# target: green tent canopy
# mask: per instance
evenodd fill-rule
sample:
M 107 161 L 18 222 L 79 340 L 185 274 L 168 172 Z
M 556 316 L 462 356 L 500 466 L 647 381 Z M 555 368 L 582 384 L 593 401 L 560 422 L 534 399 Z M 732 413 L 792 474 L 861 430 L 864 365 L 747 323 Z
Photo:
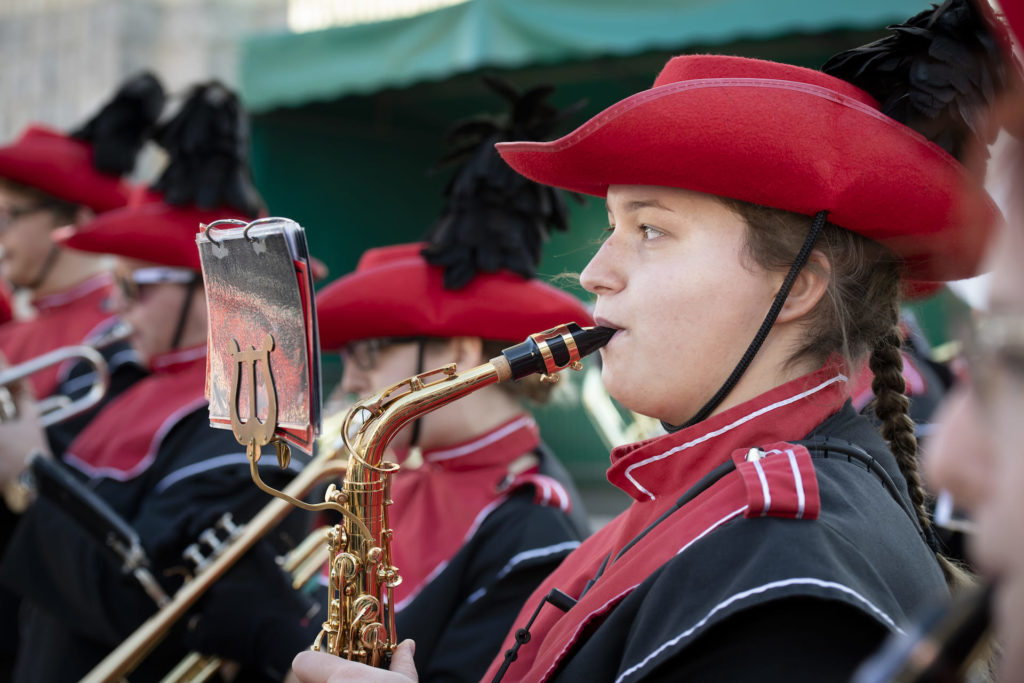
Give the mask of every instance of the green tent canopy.
M 253 37 L 244 43 L 241 77 L 243 96 L 253 112 L 353 95 L 367 95 L 388 88 L 401 88 L 487 67 L 511 69 L 605 57 L 624 57 L 654 50 L 680 50 L 692 45 L 719 46 L 742 40 L 761 40 L 796 34 L 815 34 L 838 29 L 873 29 L 907 18 L 927 6 L 919 0 L 861 0 L 841 2 L 814 0 L 470 0 L 464 3 L 408 18 L 307 33 Z

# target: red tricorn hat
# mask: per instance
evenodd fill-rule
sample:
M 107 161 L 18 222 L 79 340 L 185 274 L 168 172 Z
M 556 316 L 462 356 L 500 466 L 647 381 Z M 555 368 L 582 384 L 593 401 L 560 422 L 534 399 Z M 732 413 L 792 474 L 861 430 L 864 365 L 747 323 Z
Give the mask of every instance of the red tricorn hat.
M 67 202 L 88 206 L 98 213 L 125 206 L 130 196 L 130 186 L 118 176 L 101 172 L 93 165 L 93 147 L 90 143 L 82 141 L 47 127 L 37 125 L 27 128 L 14 143 L 0 148 L 0 176 L 20 184 L 30 186 Z
M 904 259 L 908 278 L 941 282 L 974 275 L 980 262 L 987 237 L 999 213 L 991 199 L 955 158 L 916 132 L 881 113 L 873 97 L 845 81 L 814 70 L 766 61 L 727 56 L 697 55 L 670 59 L 652 88 L 618 102 L 566 136 L 548 143 L 516 142 L 497 144 L 500 154 L 516 170 L 534 181 L 603 197 L 611 184 L 674 186 L 808 215 L 827 209 L 829 221 L 885 244 Z
M 594 325 L 591 316 L 578 299 L 554 287 L 507 271 L 477 274 L 462 290 L 446 290 L 443 286 L 443 267 L 429 265 L 420 253 L 426 244 L 404 244 L 368 250 L 361 258 L 355 271 L 324 288 L 316 297 L 321 345 L 326 350 L 336 350 L 353 341 L 374 338 L 422 336 L 444 338 L 458 336 L 474 336 L 489 340 L 514 341 L 563 323 L 574 322 L 585 326 Z
M 225 218 L 241 219 L 247 221 L 252 220 L 237 209 L 227 208 L 214 210 L 200 209 L 193 206 L 176 207 L 165 203 L 159 193 L 149 192 L 140 200 L 127 207 L 105 213 L 63 237 L 62 245 L 76 250 L 117 255 L 167 266 L 202 271 L 195 239 L 201 225 Z

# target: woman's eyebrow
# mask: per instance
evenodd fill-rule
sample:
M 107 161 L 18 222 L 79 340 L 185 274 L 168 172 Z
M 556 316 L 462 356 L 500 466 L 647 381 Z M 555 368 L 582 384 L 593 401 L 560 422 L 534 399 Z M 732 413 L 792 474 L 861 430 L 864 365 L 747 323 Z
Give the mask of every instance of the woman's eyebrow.
M 633 200 L 628 202 L 622 207 L 628 212 L 634 212 L 644 208 L 655 208 L 672 212 L 673 210 L 656 199 Z M 608 213 L 612 212 L 606 199 L 606 209 Z

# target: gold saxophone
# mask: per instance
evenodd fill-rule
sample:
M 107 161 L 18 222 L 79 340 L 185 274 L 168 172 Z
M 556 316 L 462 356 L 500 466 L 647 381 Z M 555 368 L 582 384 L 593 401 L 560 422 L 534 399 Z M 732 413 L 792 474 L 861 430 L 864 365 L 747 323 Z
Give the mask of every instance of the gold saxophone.
M 342 487 L 329 486 L 324 503 L 311 505 L 270 488 L 260 480 L 255 463 L 259 455 L 255 448 L 251 471 L 258 487 L 307 510 L 332 510 L 342 514 L 342 521 L 327 533 L 330 562 L 330 589 L 327 618 L 311 648 L 375 666 L 388 667 L 397 642 L 394 623 L 393 590 L 401 581 L 399 570 L 392 563 L 393 532 L 389 525 L 390 479 L 400 466 L 383 460 L 386 447 L 397 433 L 416 418 L 489 385 L 540 372 L 547 381 L 558 380 L 556 373 L 567 367 L 581 369 L 580 359 L 605 344 L 615 330 L 601 327 L 584 328 L 572 323 L 535 334 L 480 366 L 457 374 L 455 364 L 411 377 L 354 405 L 347 413 L 342 432 L 350 456 Z

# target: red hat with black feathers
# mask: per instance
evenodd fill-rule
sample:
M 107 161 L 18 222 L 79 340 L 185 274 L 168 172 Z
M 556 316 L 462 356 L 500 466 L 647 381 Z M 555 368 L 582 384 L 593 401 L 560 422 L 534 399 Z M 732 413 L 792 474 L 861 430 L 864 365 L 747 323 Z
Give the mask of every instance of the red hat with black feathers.
M 594 325 L 591 316 L 580 301 L 562 290 L 508 271 L 478 274 L 461 289 L 453 290 L 444 288 L 444 268 L 428 264 L 422 253 L 425 243 L 397 245 L 368 250 L 361 258 L 355 271 L 324 288 L 316 297 L 321 345 L 325 350 L 336 350 L 353 341 L 374 338 L 401 337 L 438 337 L 473 336 L 491 340 L 522 340 L 531 334 L 572 321 L 585 326 Z
M 953 154 L 963 151 L 976 123 L 962 113 L 984 105 L 1005 78 L 1005 65 L 981 18 L 969 2 L 951 0 L 894 28 L 892 36 L 833 58 L 825 67 L 831 74 L 779 63 L 731 56 L 700 55 L 676 57 L 668 62 L 650 89 L 621 100 L 564 137 L 550 142 L 511 142 L 497 145 L 500 154 L 512 168 L 536 182 L 603 197 L 611 184 L 678 187 L 813 216 L 824 209 L 830 222 L 881 242 L 903 258 L 908 279 L 941 282 L 975 275 L 989 234 L 1000 214 L 990 197 Z M 975 59 L 986 75 L 977 83 L 969 82 L 962 59 Z M 933 142 L 914 128 L 932 134 Z
M 30 126 L 11 144 L 0 148 L 0 177 L 34 188 L 63 201 L 89 207 L 98 213 L 125 206 L 129 199 L 131 187 L 121 178 L 133 169 L 138 151 L 149 137 L 164 105 L 165 97 L 162 86 L 153 74 L 143 73 L 124 83 L 111 100 L 85 125 L 69 134 L 39 124 Z
M 64 246 L 84 251 L 113 254 L 163 265 L 200 271 L 201 265 L 194 237 L 202 225 L 228 218 L 251 220 L 265 214 L 262 202 L 252 183 L 247 164 L 248 127 L 244 111 L 235 94 L 220 83 L 212 82 L 194 88 L 177 114 L 157 131 L 154 139 L 168 151 L 169 161 L 163 173 L 150 189 L 126 207 L 100 215 L 65 238 Z
M 578 299 L 554 287 L 532 279 L 549 229 L 567 229 L 566 206 L 560 192 L 524 179 L 499 161 L 493 143 L 509 138 L 547 134 L 566 115 L 545 103 L 553 89 L 543 86 L 521 94 L 502 82 L 487 78 L 486 83 L 509 103 L 511 113 L 505 119 L 477 118 L 457 126 L 448 137 L 455 150 L 442 161 L 460 163 L 445 191 L 446 207 L 431 229 L 427 243 L 397 245 L 368 250 L 360 260 L 355 271 L 324 288 L 316 298 L 321 342 L 324 349 L 335 350 L 354 340 L 388 337 L 434 337 L 473 336 L 495 341 L 515 341 L 562 323 L 593 324 L 590 314 Z

